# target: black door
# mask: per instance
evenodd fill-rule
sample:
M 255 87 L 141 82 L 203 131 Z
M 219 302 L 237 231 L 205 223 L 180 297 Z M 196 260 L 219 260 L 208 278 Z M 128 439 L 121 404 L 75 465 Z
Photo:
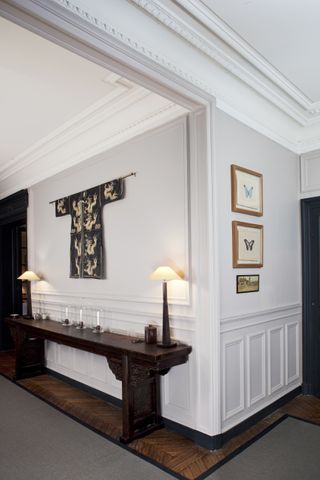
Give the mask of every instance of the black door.
M 22 302 L 23 298 L 22 283 L 16 279 L 27 268 L 27 254 L 26 250 L 27 238 L 26 220 L 27 210 L 28 196 L 26 191 L 22 191 L 0 201 L 0 350 L 7 350 L 13 347 L 9 331 L 3 319 L 11 313 L 22 313 Z
M 320 395 L 320 197 L 302 200 L 302 255 L 303 277 L 303 344 L 304 394 Z

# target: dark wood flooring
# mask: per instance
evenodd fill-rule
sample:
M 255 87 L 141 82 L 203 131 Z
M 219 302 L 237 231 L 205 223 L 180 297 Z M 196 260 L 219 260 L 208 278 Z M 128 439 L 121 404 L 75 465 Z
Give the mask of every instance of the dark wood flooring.
M 213 452 L 199 446 L 184 437 L 165 428 L 154 432 L 146 437 L 136 440 L 129 444 L 129 448 L 157 463 L 188 480 L 194 480 L 231 454 L 240 447 L 261 433 L 286 414 L 292 415 L 315 423 L 320 425 L 320 399 L 310 396 L 304 396 L 300 395 L 281 408 L 262 420 L 245 432 L 233 438 L 219 450 Z M 41 375 L 16 382 L 29 391 L 99 432 L 115 440 L 119 438 L 121 430 L 121 409 L 69 384 L 49 375 Z M 0 353 L 0 373 L 12 379 L 14 372 L 14 356 L 9 353 Z

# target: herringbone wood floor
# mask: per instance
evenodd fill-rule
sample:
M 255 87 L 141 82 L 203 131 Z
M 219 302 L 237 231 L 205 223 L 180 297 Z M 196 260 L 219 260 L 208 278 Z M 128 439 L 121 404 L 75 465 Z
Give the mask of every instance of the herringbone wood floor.
M 320 400 L 314 397 L 300 395 L 290 402 L 243 433 L 235 437 L 227 443 L 219 450 L 213 452 L 199 446 L 184 437 L 165 428 L 154 432 L 146 437 L 134 441 L 129 446 L 132 450 L 141 454 L 186 479 L 194 480 L 209 469 L 227 457 L 240 447 L 262 432 L 285 414 L 288 414 L 320 424 Z M 87 393 L 56 378 L 49 375 L 42 375 L 17 382 L 21 386 L 87 425 L 104 434 L 116 440 L 120 437 L 121 430 L 121 409 Z M 13 379 L 14 367 L 14 356 L 9 353 L 0 353 L 0 373 Z

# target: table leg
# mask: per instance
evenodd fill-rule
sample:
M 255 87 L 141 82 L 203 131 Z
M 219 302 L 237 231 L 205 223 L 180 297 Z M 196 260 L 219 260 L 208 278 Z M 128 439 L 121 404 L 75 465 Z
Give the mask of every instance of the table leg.
M 122 357 L 122 372 L 123 432 L 120 440 L 124 443 L 128 443 L 133 440 L 162 427 L 160 401 L 160 384 L 159 375 L 143 364 L 137 363 L 131 360 L 129 355 L 125 354 Z
M 44 340 L 36 337 L 29 337 L 24 329 L 18 327 L 10 328 L 15 344 L 16 363 L 15 372 L 15 378 L 16 380 L 29 377 L 40 374 L 44 372 Z

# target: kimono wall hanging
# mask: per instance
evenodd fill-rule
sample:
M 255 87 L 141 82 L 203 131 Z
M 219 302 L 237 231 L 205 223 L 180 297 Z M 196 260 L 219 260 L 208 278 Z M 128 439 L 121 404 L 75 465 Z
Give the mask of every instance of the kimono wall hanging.
M 102 216 L 102 209 L 107 204 L 124 198 L 125 188 L 124 179 L 129 176 L 136 174 L 132 173 L 124 177 L 113 180 L 87 190 L 61 198 L 51 203 L 55 203 L 55 216 L 59 217 L 67 215 L 71 215 L 70 250 L 70 278 L 90 278 L 101 279 L 105 278 L 104 259 L 104 246 Z

